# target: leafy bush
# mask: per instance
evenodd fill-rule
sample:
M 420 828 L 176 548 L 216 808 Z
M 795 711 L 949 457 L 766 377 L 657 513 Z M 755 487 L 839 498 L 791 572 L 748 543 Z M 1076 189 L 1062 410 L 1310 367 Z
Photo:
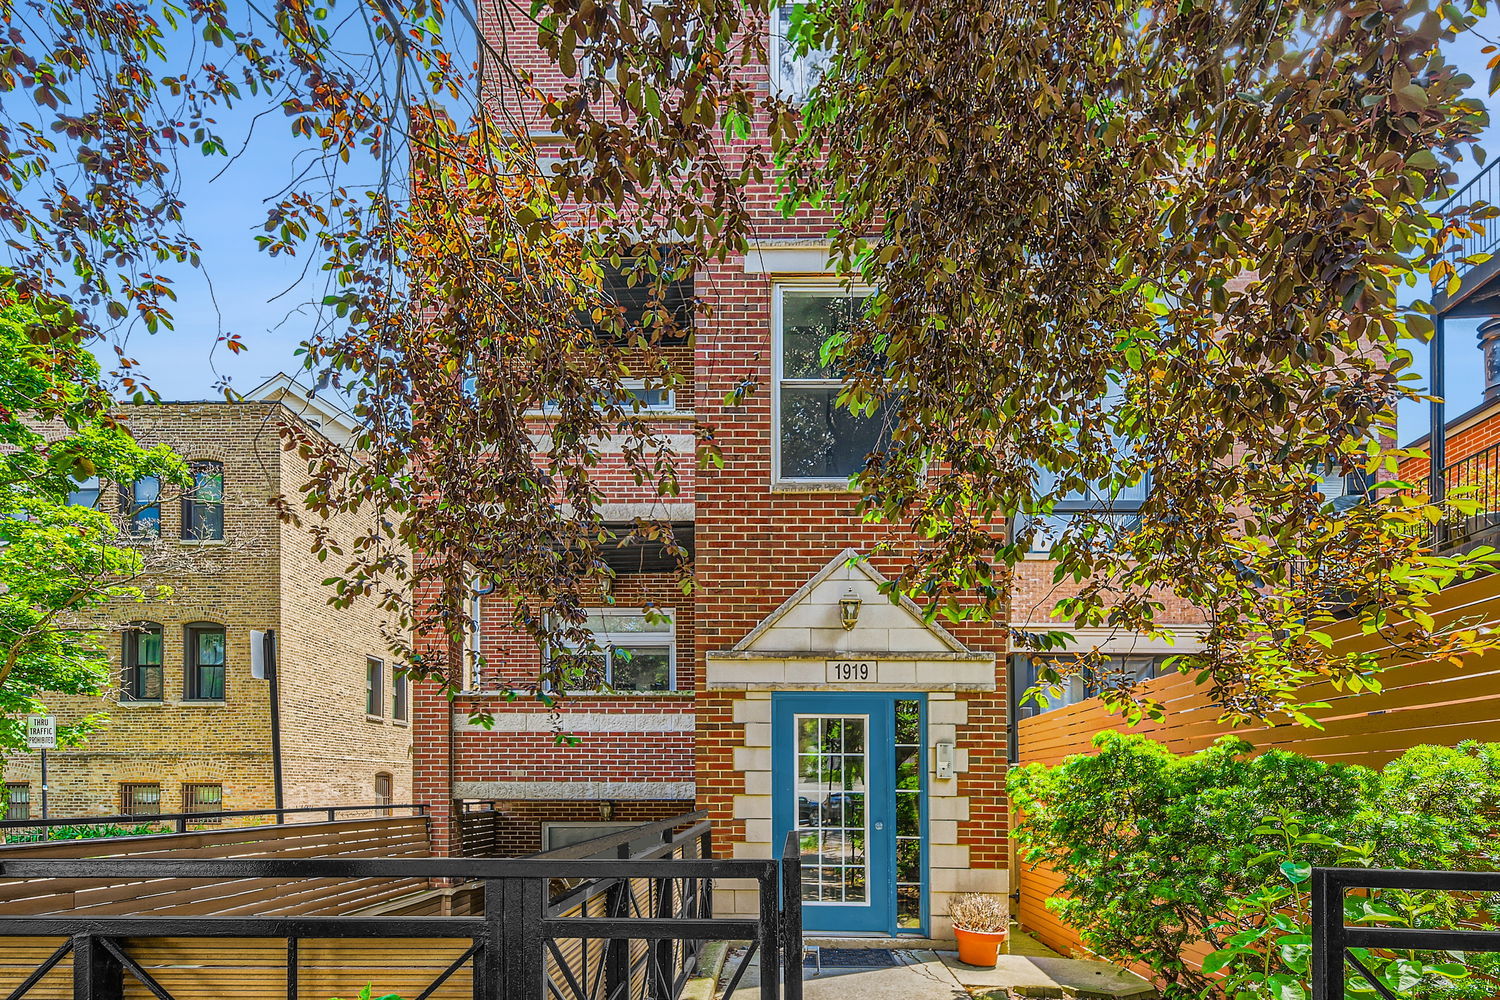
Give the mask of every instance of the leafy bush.
M 1105 956 L 1150 967 L 1169 997 L 1225 996 L 1295 1000 L 1306 993 L 1307 869 L 1322 865 L 1490 870 L 1500 821 L 1500 743 L 1415 748 L 1380 771 L 1323 762 L 1280 750 L 1249 757 L 1250 743 L 1227 736 L 1200 753 L 1180 757 L 1145 737 L 1107 732 L 1094 738 L 1097 755 L 1073 757 L 1053 768 L 1033 764 L 1013 771 L 1009 786 L 1021 814 L 1017 830 L 1027 863 L 1046 862 L 1063 876 L 1062 894 L 1047 905 L 1078 930 L 1087 946 Z M 1376 911 L 1352 913 L 1351 919 L 1443 927 L 1486 920 L 1483 902 L 1405 894 L 1380 894 Z M 1482 980 L 1489 996 L 1497 995 L 1488 960 L 1476 959 L 1462 971 L 1472 982 L 1459 985 L 1450 960 L 1392 967 L 1385 956 L 1367 956 L 1408 996 L 1464 996 Z M 1350 996 L 1369 996 L 1358 975 L 1350 975 Z M 1214 952 L 1205 971 L 1191 956 Z
M 156 824 L 145 824 L 126 826 L 113 824 L 79 825 L 52 827 L 44 839 L 42 830 L 37 828 L 24 828 L 16 832 L 6 834 L 3 842 L 7 844 L 36 843 L 44 841 L 58 841 L 139 836 L 172 832 L 170 828 Z

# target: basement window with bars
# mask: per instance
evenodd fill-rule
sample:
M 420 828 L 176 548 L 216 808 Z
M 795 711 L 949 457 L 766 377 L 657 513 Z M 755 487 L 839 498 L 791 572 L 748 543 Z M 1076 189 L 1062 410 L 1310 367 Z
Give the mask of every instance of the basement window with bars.
M 573 668 L 567 684 L 569 690 L 586 691 L 604 688 L 625 692 L 675 691 L 675 672 L 676 658 L 674 617 L 671 609 L 609 609 L 588 610 L 584 628 L 590 632 L 599 652 L 587 665 Z
M 120 814 L 127 816 L 154 816 L 160 814 L 161 786 L 156 783 L 122 783 L 120 787 Z
M 31 818 L 30 805 L 30 784 L 26 782 L 4 784 L 5 802 L 4 818 L 8 821 L 23 821 Z
M 218 813 L 223 811 L 223 794 L 222 785 L 217 783 L 185 783 L 182 787 L 183 812 L 192 814 L 203 813 Z M 222 821 L 218 816 L 211 816 L 206 818 L 193 820 L 194 824 L 209 825 L 219 825 Z

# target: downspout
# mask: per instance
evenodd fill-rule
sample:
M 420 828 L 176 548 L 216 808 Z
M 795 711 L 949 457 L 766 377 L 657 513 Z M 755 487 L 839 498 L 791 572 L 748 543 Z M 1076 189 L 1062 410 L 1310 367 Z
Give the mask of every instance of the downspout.
M 273 629 L 267 629 L 262 637 L 263 653 L 269 685 L 269 711 L 274 805 L 278 822 L 284 822 L 284 798 L 281 729 L 281 716 L 279 702 L 279 664 L 277 656 L 277 632 Z
M 1430 406 L 1429 459 L 1429 495 L 1432 503 L 1440 503 L 1444 498 L 1445 491 L 1446 441 L 1445 401 L 1445 316 L 1440 313 L 1434 318 L 1434 331 L 1430 346 L 1430 393 L 1432 397 Z

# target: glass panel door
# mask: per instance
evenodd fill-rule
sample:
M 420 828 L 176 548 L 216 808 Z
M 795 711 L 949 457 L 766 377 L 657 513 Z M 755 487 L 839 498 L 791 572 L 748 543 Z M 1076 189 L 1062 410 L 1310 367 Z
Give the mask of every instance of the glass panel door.
M 868 850 L 868 755 L 869 715 L 822 716 L 796 716 L 795 780 L 796 818 L 802 861 L 802 895 L 805 903 L 869 904 L 870 895 L 870 868 Z
M 828 933 L 921 933 L 926 927 L 925 699 L 920 695 L 831 692 L 822 694 L 778 693 L 772 697 L 773 830 L 779 848 L 792 833 L 800 855 L 804 926 L 808 931 Z

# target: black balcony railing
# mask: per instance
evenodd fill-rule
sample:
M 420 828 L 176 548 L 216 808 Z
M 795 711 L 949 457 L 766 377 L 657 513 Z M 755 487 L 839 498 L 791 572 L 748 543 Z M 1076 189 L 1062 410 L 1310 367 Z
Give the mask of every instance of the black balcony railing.
M 1360 980 L 1359 992 L 1388 1000 L 1403 1000 L 1352 952 L 1357 949 L 1372 951 L 1500 952 L 1500 931 L 1462 928 L 1436 929 L 1389 926 L 1352 926 L 1345 924 L 1345 893 L 1384 889 L 1478 893 L 1500 892 L 1500 873 L 1328 868 L 1314 868 L 1312 874 L 1312 1000 L 1344 1000 L 1351 973 Z
M 35 840 L 49 840 L 51 832 L 63 828 L 116 826 L 130 828 L 145 826 L 169 827 L 180 833 L 185 832 L 193 825 L 222 825 L 225 819 L 241 819 L 263 817 L 284 825 L 291 816 L 296 821 L 310 822 L 409 815 L 418 816 L 426 814 L 426 804 L 379 804 L 358 805 L 164 813 L 138 813 L 126 815 L 55 817 L 44 819 L 8 820 L 0 817 L 0 842 L 25 842 L 24 834 L 35 833 Z
M 75 1000 L 120 1000 L 128 977 L 159 1000 L 208 1000 L 222 983 L 182 978 L 183 960 L 163 961 L 151 948 L 165 938 L 180 953 L 184 941 L 211 939 L 218 954 L 232 954 L 237 942 L 257 950 L 237 984 L 244 992 L 309 996 L 310 984 L 299 985 L 299 942 L 336 942 L 356 959 L 347 970 L 351 995 L 369 980 L 368 971 L 388 968 L 387 951 L 404 938 L 429 958 L 426 984 L 402 994 L 420 1000 L 453 993 L 456 977 L 471 979 L 473 1000 L 674 1000 L 680 995 L 705 941 L 748 941 L 748 952 L 724 995 L 731 995 L 748 967 L 759 968 L 759 1000 L 801 1000 L 802 953 L 799 854 L 793 834 L 780 860 L 713 859 L 710 825 L 700 812 L 525 859 L 448 859 L 0 860 L 0 880 L 67 879 L 125 884 L 157 879 L 428 879 L 477 884 L 483 913 L 472 916 L 103 916 L 72 912 L 0 914 L 0 938 L 59 941 L 8 995 L 20 998 L 67 960 Z M 726 878 L 754 883 L 758 905 L 755 916 L 714 917 L 712 907 L 713 882 Z M 611 845 L 622 854 L 649 829 L 660 829 L 660 843 L 614 860 L 597 857 Z M 267 940 L 284 942 L 284 963 L 269 969 L 263 958 Z M 177 976 L 171 991 L 163 982 L 168 971 Z
M 1452 549 L 1488 541 L 1500 530 L 1500 443 L 1446 465 L 1443 472 L 1444 494 L 1449 501 L 1461 501 L 1477 505 L 1472 513 L 1454 512 L 1438 525 L 1436 544 L 1439 549 Z

